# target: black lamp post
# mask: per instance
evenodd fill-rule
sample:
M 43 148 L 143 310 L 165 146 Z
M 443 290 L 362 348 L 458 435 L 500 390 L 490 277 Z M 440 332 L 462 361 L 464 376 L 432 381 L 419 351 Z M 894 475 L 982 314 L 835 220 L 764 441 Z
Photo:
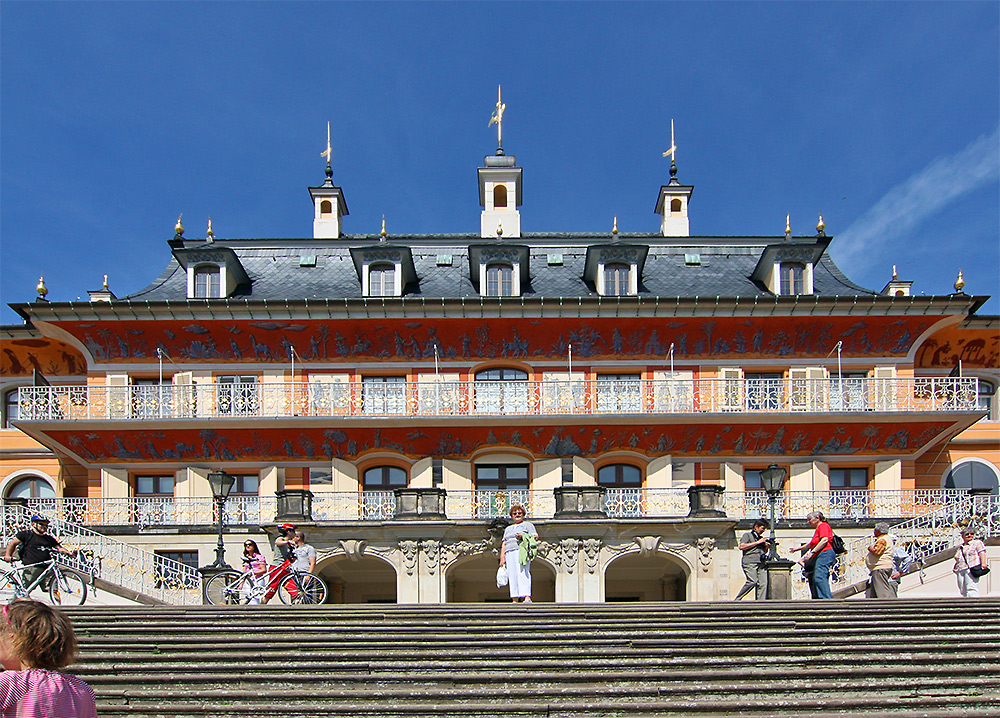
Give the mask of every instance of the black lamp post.
M 225 503 L 235 483 L 235 477 L 223 471 L 208 473 L 208 479 L 217 505 L 218 523 L 218 540 L 216 550 L 216 560 L 209 568 L 226 569 L 232 568 L 224 561 L 224 553 L 225 549 L 223 539 L 224 509 Z
M 775 522 L 775 508 L 778 495 L 782 493 L 787 473 L 786 469 L 772 464 L 760 472 L 761 480 L 764 490 L 767 494 L 770 508 L 770 548 L 767 561 L 775 561 L 779 558 L 776 545 Z

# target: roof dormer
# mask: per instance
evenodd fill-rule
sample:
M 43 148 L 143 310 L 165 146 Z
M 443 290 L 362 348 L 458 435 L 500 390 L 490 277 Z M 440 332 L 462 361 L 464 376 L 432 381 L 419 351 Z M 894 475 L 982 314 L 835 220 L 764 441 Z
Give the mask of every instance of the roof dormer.
M 824 236 L 796 239 L 786 236 L 785 240 L 768 245 L 763 251 L 751 278 L 762 284 L 772 293 L 779 296 L 810 295 L 814 293 L 814 270 L 832 238 Z
M 207 245 L 189 249 L 173 249 L 173 255 L 187 274 L 187 299 L 203 299 L 226 298 L 233 295 L 239 286 L 249 286 L 251 282 L 236 253 L 230 248 Z

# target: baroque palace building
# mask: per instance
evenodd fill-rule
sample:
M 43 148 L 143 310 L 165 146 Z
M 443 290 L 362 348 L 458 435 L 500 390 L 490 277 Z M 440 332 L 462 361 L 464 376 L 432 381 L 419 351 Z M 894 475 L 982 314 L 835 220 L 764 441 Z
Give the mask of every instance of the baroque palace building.
M 814 234 L 761 237 L 691 236 L 688 224 L 693 188 L 678 181 L 676 162 L 654 200 L 660 226 L 655 233 L 531 233 L 521 228 L 522 168 L 500 148 L 477 169 L 482 226 L 477 234 L 388 235 L 346 234 L 348 207 L 328 162 L 325 182 L 311 188 L 313 236 L 278 240 L 187 237 L 180 221 L 164 249 L 165 269 L 144 290 L 117 298 L 106 284 L 85 302 L 46 301 L 43 282 L 37 300 L 11 305 L 25 323 L 0 328 L 4 422 L 0 437 L 0 496 L 154 553 L 164 566 L 207 564 L 215 547 L 216 516 L 207 474 L 222 470 L 237 478 L 225 508 L 227 560 L 236 566 L 244 536 L 269 544 L 276 521 L 291 520 L 305 528 L 335 602 L 439 602 L 496 600 L 496 519 L 520 502 L 543 534 L 534 597 L 542 601 L 711 600 L 731 598 L 743 581 L 736 539 L 768 507 L 759 472 L 773 462 L 788 472 L 778 504 L 784 546 L 806 537 L 805 512 L 822 509 L 845 537 L 868 535 L 876 519 L 898 523 L 928 513 L 977 489 L 997 494 L 1000 459 L 996 388 L 1000 377 L 1000 320 L 975 314 L 987 298 L 963 293 L 921 297 L 895 275 L 880 292 L 857 286 L 833 263 L 822 219 Z

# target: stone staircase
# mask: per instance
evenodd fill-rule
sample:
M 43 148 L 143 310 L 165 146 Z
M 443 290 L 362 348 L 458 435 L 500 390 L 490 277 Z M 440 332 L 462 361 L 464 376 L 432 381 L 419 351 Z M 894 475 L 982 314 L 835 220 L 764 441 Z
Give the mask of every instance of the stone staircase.
M 337 607 L 78 607 L 69 610 L 81 642 L 81 660 L 71 669 L 96 689 L 101 718 L 173 718 L 183 716 L 312 718 L 322 716 L 428 717 L 489 716 L 535 717 L 604 716 L 892 716 L 897 717 L 1000 716 L 1000 599 L 935 600 L 565 605 L 455 604 L 440 606 L 357 605 Z

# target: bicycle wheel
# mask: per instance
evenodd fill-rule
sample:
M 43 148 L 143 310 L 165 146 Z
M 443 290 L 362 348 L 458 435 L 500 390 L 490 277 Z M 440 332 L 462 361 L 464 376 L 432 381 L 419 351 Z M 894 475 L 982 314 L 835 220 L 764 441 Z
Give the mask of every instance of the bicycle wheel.
M 81 605 L 85 602 L 87 594 L 87 584 L 83 577 L 74 571 L 60 569 L 58 578 L 52 578 L 49 587 L 49 595 L 54 605 Z
M 249 596 L 250 582 L 243 574 L 235 570 L 221 572 L 211 577 L 205 585 L 205 597 L 210 605 L 238 605 L 247 603 Z
M 281 601 L 286 604 L 297 605 L 320 604 L 325 602 L 327 595 L 327 585 L 317 576 L 304 571 L 292 575 L 281 583 L 278 589 L 278 594 Z
M 0 603 L 6 604 L 17 598 L 20 587 L 13 576 L 13 572 L 0 575 Z

